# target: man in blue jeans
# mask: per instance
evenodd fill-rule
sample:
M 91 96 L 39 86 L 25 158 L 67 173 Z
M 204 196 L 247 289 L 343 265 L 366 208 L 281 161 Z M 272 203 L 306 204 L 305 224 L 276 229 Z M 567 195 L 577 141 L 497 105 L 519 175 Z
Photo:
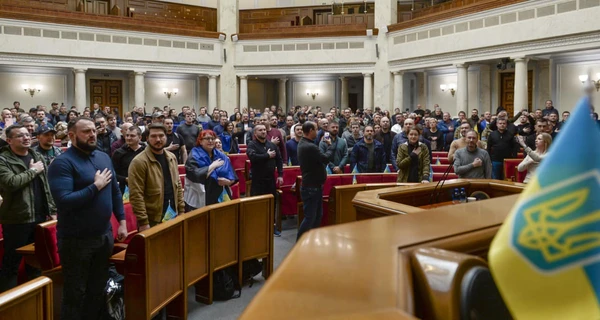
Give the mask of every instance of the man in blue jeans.
M 298 145 L 297 151 L 302 177 L 301 195 L 303 203 L 304 218 L 299 228 L 297 236 L 297 242 L 305 232 L 310 230 L 319 226 L 321 222 L 322 212 L 322 188 L 327 176 L 326 169 L 330 157 L 336 148 L 332 145 L 330 137 L 325 137 L 321 140 L 328 145 L 325 153 L 321 153 L 318 146 L 314 142 L 317 136 L 317 125 L 313 122 L 307 121 L 302 126 L 303 136 Z

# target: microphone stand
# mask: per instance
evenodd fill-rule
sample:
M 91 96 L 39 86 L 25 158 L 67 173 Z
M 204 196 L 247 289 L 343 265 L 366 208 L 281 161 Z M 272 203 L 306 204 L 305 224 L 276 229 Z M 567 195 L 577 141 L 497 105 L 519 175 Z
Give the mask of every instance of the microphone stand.
M 443 186 L 444 183 L 453 165 L 449 164 L 441 179 L 439 180 L 430 197 L 429 205 L 433 204 L 434 194 L 435 196 L 435 201 L 437 202 L 439 198 L 439 192 Z M 438 191 L 438 185 L 440 189 Z M 440 185 L 441 182 L 441 187 Z M 436 193 L 437 190 L 437 195 Z

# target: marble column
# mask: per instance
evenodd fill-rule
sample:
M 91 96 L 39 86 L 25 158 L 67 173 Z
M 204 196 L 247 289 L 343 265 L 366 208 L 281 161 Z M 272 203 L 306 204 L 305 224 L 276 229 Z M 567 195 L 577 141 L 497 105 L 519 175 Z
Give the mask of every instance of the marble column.
M 404 72 L 400 71 L 396 71 L 398 72 L 393 72 L 394 79 L 393 104 L 393 108 L 399 108 L 401 112 L 403 109 L 403 78 Z M 394 110 L 390 110 L 392 115 Z
M 528 85 L 527 81 L 528 75 L 528 58 L 522 57 L 516 57 L 518 58 L 513 58 L 515 62 L 515 70 L 514 93 L 514 98 L 513 111 L 515 115 L 521 110 L 528 107 Z
M 374 0 L 375 7 L 374 20 L 374 27 L 380 30 L 378 35 L 371 37 L 374 39 L 365 41 L 365 47 L 372 46 L 373 57 L 375 62 L 374 73 L 374 84 L 373 88 L 374 98 L 374 106 L 382 108 L 382 110 L 388 110 L 392 111 L 393 99 L 393 79 L 390 73 L 388 64 L 390 52 L 393 48 L 388 46 L 390 44 L 388 35 L 385 31 L 388 25 L 396 24 L 397 20 L 398 0 Z
M 208 78 L 208 108 L 210 113 L 212 114 L 212 112 L 216 107 L 217 109 L 217 75 L 209 75 Z
M 373 90 L 372 77 L 372 73 L 363 73 L 364 78 L 363 99 L 363 109 L 365 109 L 369 108 L 373 111 Z
M 239 107 L 237 73 L 234 65 L 236 60 L 236 46 L 242 46 L 233 42 L 230 35 L 239 33 L 239 0 L 217 0 L 217 31 L 226 34 L 225 40 L 221 42 L 222 46 L 215 45 L 215 52 L 225 52 L 227 59 L 222 59 L 223 63 L 219 75 L 218 105 L 221 109 L 226 110 L 231 113 L 235 107 Z M 215 96 L 215 107 L 217 101 Z
M 341 110 L 347 109 L 349 104 L 348 101 L 348 78 L 346 77 L 340 77 L 341 83 L 341 97 L 340 106 Z
M 246 75 L 239 75 L 240 83 L 240 96 L 239 100 L 240 102 L 239 106 L 240 108 L 240 112 L 243 112 L 243 110 L 248 108 L 248 80 Z
M 456 98 L 456 112 L 453 116 L 457 115 L 459 111 L 465 111 L 469 116 L 468 107 L 468 64 L 456 64 L 457 72 L 457 87 L 455 96 Z
M 86 69 L 74 69 L 75 77 L 75 97 L 74 104 L 79 112 L 83 112 L 84 108 L 87 106 L 86 79 Z
M 145 101 L 145 85 L 144 80 L 145 72 L 141 72 L 135 71 L 134 74 L 134 106 L 144 107 Z
M 289 80 L 286 78 L 281 78 L 279 79 L 278 80 L 278 98 L 279 96 L 278 103 L 278 107 L 281 107 L 282 109 L 287 111 L 286 87 L 286 82 Z

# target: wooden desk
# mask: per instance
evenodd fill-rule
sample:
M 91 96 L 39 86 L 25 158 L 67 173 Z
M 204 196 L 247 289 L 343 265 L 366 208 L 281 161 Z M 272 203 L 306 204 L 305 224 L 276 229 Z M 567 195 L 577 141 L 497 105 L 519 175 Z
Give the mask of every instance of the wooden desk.
M 431 209 L 447 206 L 454 205 L 456 204 L 452 201 L 446 201 L 444 202 L 437 203 L 421 206 L 419 206 L 419 208 L 426 209 Z
M 335 319 L 348 319 L 350 315 L 398 308 L 410 314 L 415 314 L 411 299 L 413 292 L 407 292 L 404 281 L 410 275 L 402 263 L 400 250 L 417 245 L 426 245 L 473 232 L 486 232 L 492 236 L 503 222 L 519 195 L 504 197 L 428 210 L 361 221 L 312 230 L 304 235 L 244 311 L 240 319 L 263 319 L 266 313 L 271 318 L 304 319 L 328 318 Z M 455 247 L 447 246 L 443 249 L 460 251 Z
M 35 255 L 35 245 L 36 244 L 32 243 L 25 246 L 21 247 L 16 250 L 17 253 L 22 255 L 25 260 L 26 263 L 37 268 L 40 268 L 40 264 Z

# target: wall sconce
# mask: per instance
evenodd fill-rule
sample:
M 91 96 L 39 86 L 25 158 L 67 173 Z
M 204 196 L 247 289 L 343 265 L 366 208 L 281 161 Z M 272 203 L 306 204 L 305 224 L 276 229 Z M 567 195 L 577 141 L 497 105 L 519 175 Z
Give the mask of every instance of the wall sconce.
M 579 75 L 579 80 L 584 84 L 589 81 L 592 85 L 593 84 L 597 91 L 599 91 L 600 89 L 600 73 L 598 73 L 597 72 L 596 77 L 598 80 L 589 79 L 589 76 L 587 75 Z
M 318 91 L 312 92 L 309 91 L 311 90 L 307 90 L 306 93 L 307 95 L 312 96 L 313 101 L 317 95 L 318 97 L 319 93 Z
M 439 86 L 442 92 L 449 90 L 452 96 L 454 97 L 456 90 L 456 84 L 449 84 L 447 85 L 443 84 Z
M 24 91 L 29 93 L 32 98 L 37 90 L 38 93 L 39 92 L 41 91 L 43 87 L 40 85 L 36 85 L 35 87 L 31 87 L 27 84 L 20 85 Z
M 163 92 L 167 97 L 170 101 L 171 96 L 175 96 L 178 92 L 178 90 L 177 88 L 173 88 L 170 92 L 168 88 L 163 88 Z

